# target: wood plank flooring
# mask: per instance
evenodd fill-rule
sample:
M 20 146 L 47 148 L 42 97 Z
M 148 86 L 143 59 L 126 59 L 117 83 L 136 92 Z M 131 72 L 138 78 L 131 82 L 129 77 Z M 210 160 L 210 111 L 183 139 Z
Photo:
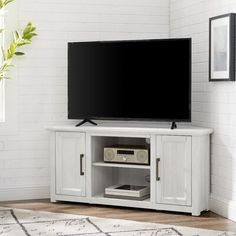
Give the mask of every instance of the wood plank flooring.
M 52 203 L 48 200 L 31 200 L 29 201 L 1 202 L 0 207 L 7 207 L 24 209 L 45 211 L 52 212 L 74 214 L 90 216 L 109 218 L 122 219 L 139 221 L 146 222 L 150 222 L 183 226 L 202 228 L 208 229 L 230 231 L 236 231 L 236 222 L 231 221 L 222 217 L 211 212 L 205 212 L 199 217 L 193 217 L 189 214 L 157 211 L 140 209 L 124 208 L 106 206 L 94 205 L 72 203 L 68 203 L 62 202 Z

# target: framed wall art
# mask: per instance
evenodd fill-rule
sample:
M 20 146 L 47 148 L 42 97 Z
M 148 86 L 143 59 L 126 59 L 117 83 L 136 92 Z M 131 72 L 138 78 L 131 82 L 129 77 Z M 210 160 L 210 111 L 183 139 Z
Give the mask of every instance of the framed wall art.
M 234 12 L 229 14 L 222 15 L 214 17 L 209 19 L 209 77 L 209 81 L 235 81 L 235 22 L 236 18 Z

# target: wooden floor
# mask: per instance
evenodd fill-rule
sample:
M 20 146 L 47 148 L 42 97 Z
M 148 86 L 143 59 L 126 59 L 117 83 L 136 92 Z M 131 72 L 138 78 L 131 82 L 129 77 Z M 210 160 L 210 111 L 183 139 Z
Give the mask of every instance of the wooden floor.
M 24 209 L 45 211 L 63 213 L 74 214 L 99 217 L 120 219 L 133 220 L 145 222 L 150 222 L 176 225 L 209 229 L 229 231 L 236 231 L 236 223 L 219 216 L 211 212 L 205 212 L 199 217 L 192 217 L 190 214 L 176 213 L 155 211 L 151 210 L 135 209 L 93 205 L 84 204 L 68 203 L 60 202 L 56 203 L 52 203 L 48 200 L 33 200 L 29 201 L 7 202 L 0 203 L 0 207 L 7 207 Z

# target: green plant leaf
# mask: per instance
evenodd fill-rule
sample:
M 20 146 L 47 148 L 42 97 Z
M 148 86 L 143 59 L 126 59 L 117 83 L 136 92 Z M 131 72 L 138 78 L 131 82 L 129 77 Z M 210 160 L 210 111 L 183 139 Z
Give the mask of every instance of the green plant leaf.
M 35 32 L 36 28 L 36 26 L 35 28 L 31 22 L 29 22 L 24 29 L 23 33 L 22 38 L 30 41 L 34 36 L 36 36 Z
M 25 55 L 25 53 L 21 52 L 15 52 L 15 55 L 20 56 Z
M 14 1 L 15 0 L 6 0 L 4 3 L 5 6 L 10 3 Z
M 27 34 L 32 31 L 32 24 L 30 21 L 26 26 L 23 32 L 23 36 Z
M 30 40 L 24 39 L 21 39 L 17 40 L 17 44 L 16 42 L 17 47 L 19 47 L 23 46 L 27 44 L 30 44 L 32 42 Z
M 1 48 L 2 52 L 2 56 L 3 60 L 2 65 L 0 65 L 0 80 L 3 79 L 9 79 L 9 77 L 6 77 L 5 74 L 13 65 L 11 63 L 14 56 L 20 56 L 24 55 L 24 53 L 20 51 L 16 51 L 16 49 L 23 46 L 31 43 L 31 39 L 38 34 L 35 33 L 36 29 L 31 22 L 29 22 L 24 29 L 22 33 L 22 34 L 17 31 L 13 32 L 13 38 L 8 47 L 6 51 L 5 51 L 3 47 Z M 13 1 L 14 0 L 0 0 L 0 8 L 5 6 L 7 4 Z M 1 34 L 1 30 L 0 28 L 0 32 Z
M 1 9 L 10 3 L 14 1 L 15 0 L 0 0 L 0 9 Z
M 21 37 L 18 31 L 15 31 L 15 35 L 18 40 L 20 37 Z
M 34 36 L 30 33 L 27 34 L 22 37 L 27 40 L 29 40 Z
M 11 59 L 13 56 L 15 52 L 16 45 L 15 44 L 13 40 L 10 44 L 10 46 L 7 52 L 7 59 Z

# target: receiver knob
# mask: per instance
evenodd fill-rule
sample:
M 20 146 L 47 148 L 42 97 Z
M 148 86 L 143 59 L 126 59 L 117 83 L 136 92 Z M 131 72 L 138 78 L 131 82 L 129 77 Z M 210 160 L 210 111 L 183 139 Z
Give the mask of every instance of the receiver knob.
M 145 163 L 148 157 L 147 152 L 143 151 L 138 151 L 137 154 L 137 160 L 141 163 Z
M 106 149 L 104 155 L 104 159 L 108 161 L 110 161 L 114 159 L 115 155 L 114 151 L 111 149 Z

